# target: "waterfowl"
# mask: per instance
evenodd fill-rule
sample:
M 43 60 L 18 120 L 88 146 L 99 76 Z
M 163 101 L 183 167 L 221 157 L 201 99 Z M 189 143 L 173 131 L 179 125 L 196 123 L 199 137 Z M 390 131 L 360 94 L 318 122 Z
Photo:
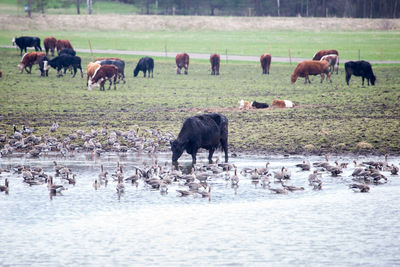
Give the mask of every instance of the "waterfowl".
M 283 188 L 269 188 L 270 191 L 277 194 L 287 194 L 287 190 L 285 188 L 281 189 Z
M 57 185 L 53 184 L 53 178 L 51 175 L 50 178 L 48 181 L 48 188 L 51 194 L 57 195 L 55 194 L 60 193 L 64 190 L 65 190 L 67 189 L 63 187 L 65 186 L 59 185 Z
M 5 185 L 3 186 L 4 185 L 0 185 L 0 192 L 8 192 L 9 188 L 9 185 L 7 177 L 5 180 Z
M 99 188 L 99 184 L 97 180 L 96 178 L 93 184 L 94 189 L 97 190 Z
M 193 193 L 187 190 L 182 190 L 178 189 L 176 190 L 179 194 L 180 192 L 180 196 L 183 197 L 187 196 L 192 194 Z
M 311 167 L 311 165 L 309 161 L 308 160 L 306 164 L 306 161 L 303 161 L 303 163 L 297 164 L 294 166 L 301 168 L 302 171 L 309 171 Z
M 282 187 L 283 185 L 283 188 L 291 192 L 295 191 L 304 190 L 304 187 L 298 187 L 290 185 L 284 185 L 283 183 Z
M 321 190 L 322 188 L 322 182 L 318 177 L 318 170 L 314 170 L 314 172 L 313 173 L 309 175 L 308 179 L 310 187 L 311 186 L 313 186 L 313 189 L 316 190 Z
M 257 180 L 257 182 L 260 178 L 260 176 L 257 170 L 258 169 L 254 169 L 254 170 L 251 174 L 250 178 L 252 178 L 250 179 L 254 181 Z
M 138 169 L 136 168 L 135 174 L 132 175 L 125 179 L 125 181 L 131 181 L 132 183 L 136 183 L 140 177 L 138 173 Z
M 118 183 L 116 189 L 117 193 L 124 193 L 125 187 L 123 183 L 122 184 L 122 180 L 121 176 L 118 176 Z
M 212 187 L 208 186 L 208 190 L 207 192 L 205 188 L 204 190 L 199 192 L 198 190 L 198 192 L 203 198 L 208 197 L 210 198 L 211 196 L 211 188 Z
M 339 165 L 337 161 L 335 161 L 336 166 L 328 165 L 326 168 L 327 171 L 331 172 L 332 176 L 336 177 L 337 176 L 341 173 L 343 172 L 341 167 Z
M 269 166 L 270 162 L 266 162 L 265 168 L 262 168 L 258 169 L 258 173 L 261 175 L 264 175 L 268 174 L 269 170 Z
M 231 178 L 231 182 L 232 186 L 234 186 L 238 185 L 239 181 L 239 178 L 237 174 L 237 168 L 235 167 L 234 172 L 234 174 Z
M 395 164 L 392 164 L 390 170 L 391 174 L 393 175 L 397 175 L 399 172 L 399 167 L 394 165 Z
M 349 188 L 354 189 L 352 190 L 356 192 L 360 192 L 364 193 L 369 192 L 370 189 L 368 185 L 362 184 L 353 184 L 349 185 Z

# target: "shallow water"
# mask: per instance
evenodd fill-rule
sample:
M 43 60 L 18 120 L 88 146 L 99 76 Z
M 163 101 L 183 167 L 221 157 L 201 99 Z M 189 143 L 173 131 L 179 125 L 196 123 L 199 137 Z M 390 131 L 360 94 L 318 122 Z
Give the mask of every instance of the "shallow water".
M 46 185 L 30 186 L 23 182 L 22 175 L 10 172 L 0 174 L 0 185 L 7 177 L 10 182 L 9 194 L 0 193 L 0 251 L 2 265 L 143 265 L 226 265 L 230 264 L 275 266 L 290 265 L 370 265 L 391 266 L 400 264 L 400 177 L 383 172 L 389 179 L 388 183 L 379 186 L 371 185 L 370 193 L 356 193 L 348 188 L 348 184 L 353 183 L 351 175 L 353 168 L 352 160 L 357 158 L 337 157 L 330 160 L 351 163 L 338 178 L 326 173 L 322 174 L 323 190 L 314 192 L 306 180 L 311 172 L 301 172 L 294 165 L 306 159 L 301 156 L 282 157 L 278 156 L 263 157 L 243 156 L 230 159 L 230 163 L 235 163 L 239 170 L 245 167 L 263 167 L 269 160 L 271 172 L 285 166 L 291 170 L 292 177 L 288 184 L 303 186 L 305 190 L 281 195 L 273 194 L 258 184 L 253 184 L 249 178 L 241 176 L 238 189 L 232 189 L 230 183 L 221 178 L 212 178 L 209 182 L 212 188 L 211 199 L 191 196 L 179 198 L 176 190 L 183 186 L 177 182 L 169 186 L 168 194 L 162 196 L 159 191 L 151 190 L 140 180 L 138 186 L 126 183 L 125 193 L 119 196 L 116 192 L 116 182 L 111 179 L 107 187 L 102 186 L 96 191 L 92 186 L 100 171 L 101 163 L 108 172 L 115 171 L 117 160 L 124 166 L 124 172 L 128 175 L 134 173 L 134 167 L 152 163 L 154 159 L 147 156 L 142 157 L 132 154 L 121 157 L 115 154 L 109 154 L 93 159 L 85 154 L 79 154 L 72 158 L 58 158 L 54 157 L 31 159 L 20 156 L 0 159 L 0 167 L 6 168 L 20 163 L 45 168 L 46 173 L 54 175 L 53 160 L 72 169 L 77 175 L 76 186 L 68 185 L 62 195 L 50 197 Z M 157 156 L 159 163 L 170 162 L 170 154 L 161 154 Z M 389 164 L 399 165 L 400 157 L 389 157 Z M 179 160 L 181 164 L 188 165 L 191 159 L 185 156 Z M 323 157 L 307 157 L 311 162 L 323 161 Z M 358 158 L 357 161 L 374 160 L 383 160 L 383 158 Z M 198 160 L 205 161 L 207 155 L 201 154 Z M 60 178 L 56 178 L 54 183 L 61 184 Z

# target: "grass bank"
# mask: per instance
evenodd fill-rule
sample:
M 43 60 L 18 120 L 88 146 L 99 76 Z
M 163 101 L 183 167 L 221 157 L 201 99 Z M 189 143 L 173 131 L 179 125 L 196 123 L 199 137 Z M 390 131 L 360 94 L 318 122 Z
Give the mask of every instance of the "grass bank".
M 85 80 L 79 77 L 71 78 L 70 74 L 58 79 L 54 70 L 50 71 L 49 78 L 38 77 L 39 72 L 34 68 L 33 74 L 18 74 L 16 66 L 20 59 L 14 50 L 0 49 L 3 74 L 0 84 L 0 131 L 10 133 L 13 125 L 28 125 L 37 129 L 36 135 L 49 134 L 49 128 L 55 119 L 61 124 L 60 129 L 55 135 L 61 138 L 78 129 L 101 128 L 103 123 L 107 123 L 111 129 L 127 130 L 137 125 L 162 131 L 172 131 L 176 136 L 184 119 L 200 112 L 220 112 L 229 118 L 229 146 L 232 151 L 251 151 L 284 153 L 325 152 L 399 153 L 400 149 L 400 76 L 400 66 L 372 66 L 378 78 L 376 86 L 362 87 L 360 78 L 353 77 L 350 86 L 346 85 L 343 71 L 333 77 L 333 83 L 319 83 L 319 78 L 315 77 L 310 85 L 304 85 L 302 78 L 293 86 L 290 82 L 290 76 L 295 66 L 272 64 L 270 75 L 261 75 L 260 65 L 243 63 L 227 64 L 221 62 L 221 76 L 210 76 L 208 63 L 197 61 L 190 62 L 189 75 L 175 75 L 174 60 L 156 59 L 154 79 L 132 78 L 132 72 L 138 58 L 134 57 L 126 57 L 126 66 L 127 84 L 119 84 L 116 91 L 88 91 L 85 86 Z M 294 109 L 275 109 L 240 111 L 237 109 L 239 99 L 271 103 L 275 99 L 290 99 L 299 106 Z M 88 56 L 82 55 L 84 67 L 90 60 Z

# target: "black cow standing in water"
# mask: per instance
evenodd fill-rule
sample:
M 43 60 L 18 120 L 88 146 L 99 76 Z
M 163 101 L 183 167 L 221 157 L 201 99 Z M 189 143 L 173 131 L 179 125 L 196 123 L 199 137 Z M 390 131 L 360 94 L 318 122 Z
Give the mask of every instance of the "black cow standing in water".
M 368 87 L 369 85 L 370 81 L 372 85 L 375 85 L 376 77 L 374 74 L 372 70 L 371 64 L 369 62 L 361 60 L 362 61 L 350 61 L 345 63 L 346 79 L 347 85 L 349 85 L 349 82 L 352 75 L 359 76 L 363 77 L 362 78 L 362 86 L 364 86 L 364 79 L 366 78 L 368 82 Z
M 226 117 L 219 114 L 212 113 L 210 114 L 206 114 L 190 117 L 185 120 L 177 139 L 171 142 L 172 158 L 172 162 L 175 164 L 185 149 L 187 153 L 192 155 L 192 164 L 196 164 L 196 155 L 199 148 L 203 148 L 209 150 L 209 154 L 208 158 L 210 163 L 212 163 L 212 157 L 215 150 L 220 146 L 221 146 L 225 154 L 225 162 L 228 162 L 228 121 Z
M 27 47 L 34 47 L 35 49 L 35 51 L 42 51 L 42 49 L 40 45 L 41 41 L 40 38 L 36 37 L 22 36 L 20 37 L 15 37 L 12 39 L 12 43 L 13 45 L 17 45 L 20 49 L 20 56 L 22 56 L 22 51 L 25 50 L 25 54 L 27 51 Z
M 140 71 L 143 71 L 144 75 L 145 78 L 146 76 L 146 71 L 148 71 L 148 78 L 150 78 L 150 72 L 151 74 L 151 78 L 153 78 L 154 61 L 153 58 L 149 57 L 145 57 L 141 58 L 137 64 L 137 65 L 133 72 L 134 77 L 138 77 L 137 76 Z

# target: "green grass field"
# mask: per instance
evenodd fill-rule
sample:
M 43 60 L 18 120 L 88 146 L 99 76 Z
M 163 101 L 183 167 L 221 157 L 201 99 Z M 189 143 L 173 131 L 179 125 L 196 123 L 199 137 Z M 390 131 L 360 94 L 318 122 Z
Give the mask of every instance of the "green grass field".
M 345 32 L 317 33 L 288 31 L 284 32 L 254 32 L 250 31 L 228 32 L 202 31 L 174 32 L 163 31 L 149 32 L 113 31 L 65 31 L 61 32 L 47 31 L 0 31 L 0 44 L 10 45 L 12 37 L 21 35 L 37 36 L 43 39 L 49 36 L 53 36 L 58 39 L 69 39 L 74 47 L 89 49 L 89 39 L 93 49 L 108 49 L 150 51 L 165 51 L 165 47 L 170 51 L 176 52 L 183 51 L 195 53 L 207 53 L 216 52 L 224 55 L 227 49 L 228 54 L 257 56 L 269 51 L 273 56 L 284 57 L 289 57 L 289 48 L 292 57 L 312 58 L 315 52 L 321 49 L 327 49 L 334 48 L 338 50 L 342 59 L 358 60 L 358 54 L 360 49 L 362 59 L 369 60 L 400 60 L 400 34 L 396 32 L 359 32 L 355 33 Z
M 231 151 L 251 151 L 285 153 L 300 153 L 308 151 L 312 153 L 329 152 L 396 153 L 400 152 L 400 89 L 400 66 L 374 65 L 373 68 L 378 79 L 376 86 L 361 87 L 361 78 L 352 76 L 350 87 L 346 85 L 342 65 L 339 75 L 333 75 L 333 83 L 319 83 L 320 77 L 313 77 L 311 85 L 304 85 L 304 79 L 300 78 L 293 86 L 290 82 L 290 76 L 296 66 L 272 64 L 270 75 L 262 75 L 259 63 L 221 63 L 221 76 L 210 76 L 209 71 L 209 64 L 201 61 L 191 61 L 188 75 L 175 75 L 174 59 L 155 58 L 155 70 L 153 79 L 133 78 L 131 73 L 139 57 L 125 57 L 127 83 L 118 85 L 116 90 L 101 92 L 97 89 L 89 92 L 85 86 L 85 75 L 82 80 L 79 75 L 72 79 L 70 73 L 61 78 L 56 78 L 56 72 L 52 69 L 47 78 L 39 77 L 39 72 L 35 67 L 32 74 L 19 74 L 16 67 L 20 59 L 15 49 L 0 49 L 0 59 L 3 76 L 0 81 L 0 132 L 11 133 L 12 125 L 28 125 L 37 129 L 37 135 L 46 134 L 54 119 L 62 125 L 56 135 L 62 137 L 78 129 L 89 129 L 92 124 L 98 130 L 106 122 L 111 129 L 127 130 L 137 126 L 156 129 L 164 132 L 169 130 L 177 134 L 185 118 L 200 112 L 211 111 L 219 112 L 229 117 L 229 143 Z M 299 106 L 294 109 L 277 109 L 238 111 L 238 101 L 242 99 L 270 103 L 275 99 L 288 99 L 293 101 Z M 360 148 L 359 142 L 367 142 L 372 148 Z M 83 67 L 91 60 L 87 55 L 83 55 Z

